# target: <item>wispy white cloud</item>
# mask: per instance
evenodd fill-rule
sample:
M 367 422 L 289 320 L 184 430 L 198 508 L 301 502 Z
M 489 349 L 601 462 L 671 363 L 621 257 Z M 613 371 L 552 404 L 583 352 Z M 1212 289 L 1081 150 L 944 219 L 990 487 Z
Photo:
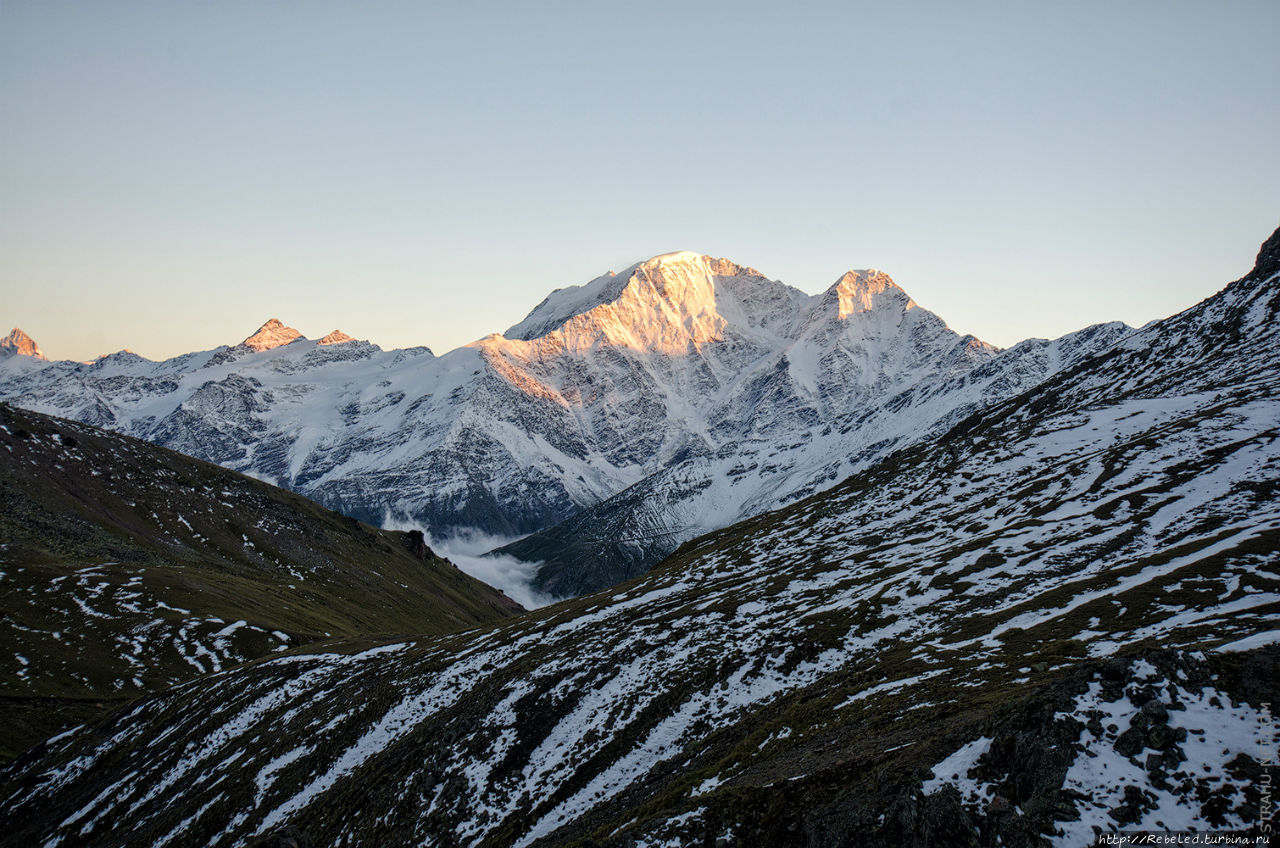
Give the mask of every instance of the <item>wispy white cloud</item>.
M 416 530 L 423 532 L 429 547 L 438 554 L 452 561 L 463 572 L 500 590 L 527 609 L 542 607 L 559 599 L 532 589 L 532 579 L 540 562 L 526 562 L 509 556 L 488 554 L 488 552 L 522 538 L 495 536 L 476 530 L 466 530 L 444 538 L 437 538 L 429 528 L 405 518 L 387 513 L 381 525 L 386 529 L 403 531 Z

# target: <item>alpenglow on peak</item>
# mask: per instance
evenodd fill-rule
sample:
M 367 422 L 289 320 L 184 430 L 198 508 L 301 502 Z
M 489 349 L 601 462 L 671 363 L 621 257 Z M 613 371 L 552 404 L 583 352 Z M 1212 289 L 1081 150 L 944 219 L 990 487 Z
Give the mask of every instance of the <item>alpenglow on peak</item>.
M 871 312 L 903 313 L 915 309 L 918 305 L 884 272 L 873 269 L 848 271 L 822 293 L 811 296 L 728 259 L 684 251 L 661 254 L 635 264 L 618 274 L 610 272 L 585 284 L 555 290 L 524 319 L 503 334 L 509 340 L 531 341 L 555 336 L 556 343 L 578 351 L 601 343 L 676 354 L 722 337 L 727 323 L 777 323 L 782 314 L 803 312 L 808 308 L 841 321 L 857 314 Z
M 319 340 L 317 344 L 323 346 L 338 344 L 355 341 L 353 337 L 340 330 L 336 329 L 331 332 Z
M 46 359 L 33 339 L 20 329 L 15 327 L 8 336 L 0 340 L 0 355 L 23 355 L 42 360 Z
M 285 325 L 276 318 L 271 318 L 260 327 L 256 332 L 245 339 L 242 344 L 256 352 L 260 352 L 282 346 L 300 338 L 304 338 L 300 332 L 293 328 Z
M 918 305 L 892 279 L 889 275 L 876 269 L 851 270 L 842 275 L 828 291 L 838 301 L 838 318 L 844 319 L 856 313 L 872 311 L 878 301 L 888 298 L 900 309 L 910 309 Z
M 574 335 L 579 345 L 586 340 L 584 322 L 594 324 L 614 341 L 623 341 L 617 335 L 620 331 L 629 336 L 639 333 L 627 346 L 643 346 L 656 329 L 666 343 L 681 347 L 663 325 L 684 323 L 694 337 L 702 337 L 690 323 L 704 322 L 715 315 L 715 279 L 725 277 L 760 276 L 758 272 L 724 259 L 719 259 L 689 251 L 678 251 L 659 255 L 632 265 L 619 273 L 609 272 L 584 284 L 555 290 L 522 320 L 502 334 L 508 339 L 531 341 L 562 329 Z M 587 315 L 595 320 L 574 320 Z

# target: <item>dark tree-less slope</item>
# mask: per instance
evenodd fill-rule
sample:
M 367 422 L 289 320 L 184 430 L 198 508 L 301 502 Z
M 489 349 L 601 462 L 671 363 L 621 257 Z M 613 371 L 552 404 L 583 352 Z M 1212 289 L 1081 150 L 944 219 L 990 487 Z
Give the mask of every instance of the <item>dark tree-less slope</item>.
M 1251 826 L 1259 821 L 1264 758 L 1276 742 L 1262 705 L 1277 697 L 1276 622 L 1280 615 L 1280 277 L 1272 262 L 1277 235 L 1252 274 L 1197 307 L 1129 337 L 1124 346 L 959 425 L 945 439 L 895 455 L 827 492 L 689 543 L 645 577 L 608 592 L 548 608 L 485 631 L 268 659 L 188 683 L 29 753 L 5 771 L 0 816 L 18 824 L 3 836 L 11 844 L 239 844 L 292 827 L 318 844 L 539 845 L 1085 845 L 1099 828 L 1203 829 Z
M 0 405 L 0 646 L 0 704 L 8 718 L 0 738 L 0 753 L 9 756 L 51 734 L 65 721 L 211 671 L 319 639 L 404 633 L 441 633 L 495 621 L 520 610 L 501 593 L 465 575 L 407 535 L 380 530 L 329 511 L 304 498 L 213 465 L 113 433 Z

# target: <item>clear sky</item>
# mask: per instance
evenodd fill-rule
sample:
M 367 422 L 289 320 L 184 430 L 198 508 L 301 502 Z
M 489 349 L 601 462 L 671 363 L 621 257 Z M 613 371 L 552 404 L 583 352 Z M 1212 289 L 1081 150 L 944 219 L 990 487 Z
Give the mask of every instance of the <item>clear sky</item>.
M 1280 222 L 1280 2 L 704 3 L 76 2 L 0 0 L 0 324 L 25 328 L 51 357 L 81 359 L 127 347 L 153 359 L 238 341 L 273 316 L 315 338 L 337 327 L 390 348 L 426 343 L 439 353 L 515 323 L 550 291 L 660 253 L 684 249 L 726 257 L 817 293 L 849 268 L 879 267 L 954 328 L 1002 346 L 1114 318 L 1138 325 L 1185 308 L 1247 271 L 1259 244 Z

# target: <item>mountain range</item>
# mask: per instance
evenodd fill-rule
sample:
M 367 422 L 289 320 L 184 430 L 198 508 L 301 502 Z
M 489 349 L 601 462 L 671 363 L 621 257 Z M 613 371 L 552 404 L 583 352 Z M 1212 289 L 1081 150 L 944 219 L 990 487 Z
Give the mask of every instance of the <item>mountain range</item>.
M 1097 325 L 1053 341 L 1030 340 L 1005 351 L 953 331 L 879 271 L 850 271 L 813 297 L 732 261 L 687 253 L 667 254 L 550 294 L 519 324 L 440 357 L 426 348 L 386 351 L 337 331 L 313 342 L 273 318 L 241 343 L 154 363 L 124 350 L 87 363 L 47 362 L 28 355 L 0 357 L 0 398 L 22 407 L 116 430 L 270 481 L 370 523 L 415 522 L 437 538 L 470 533 L 524 538 L 500 552 L 534 563 L 533 588 L 560 598 L 602 588 L 641 573 L 686 540 L 831 486 L 898 449 L 936 436 L 982 407 L 1024 391 L 1124 338 L 1132 330 L 1121 323 Z M 35 348 L 29 339 L 13 348 L 20 354 Z
M 912 441 L 821 491 L 691 541 L 635 581 L 493 625 L 447 635 L 297 649 L 193 680 L 35 747 L 6 770 L 0 800 L 4 844 L 324 844 L 539 845 L 1082 846 L 1113 830 L 1244 830 L 1266 822 L 1278 735 L 1269 711 L 1280 692 L 1280 235 L 1264 243 L 1253 270 L 1198 306 L 1061 364 L 1024 391 L 982 404 L 933 437 Z M 559 327 L 573 326 L 618 284 L 600 280 L 524 322 L 530 335 L 581 307 Z M 961 379 L 999 356 L 974 341 L 960 341 Z M 711 325 L 681 317 L 691 346 Z

